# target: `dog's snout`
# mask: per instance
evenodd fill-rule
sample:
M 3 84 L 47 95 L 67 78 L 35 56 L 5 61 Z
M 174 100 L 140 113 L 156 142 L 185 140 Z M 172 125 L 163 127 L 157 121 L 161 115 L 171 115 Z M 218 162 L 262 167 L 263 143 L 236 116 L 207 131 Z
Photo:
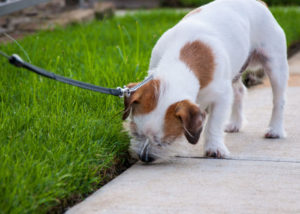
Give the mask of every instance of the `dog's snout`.
M 140 150 L 139 158 L 142 162 L 149 163 L 154 161 L 156 159 L 149 153 L 150 147 L 149 140 L 147 140 L 144 145 L 141 151 Z
M 140 153 L 139 158 L 142 162 L 149 163 L 153 162 L 155 160 L 153 156 L 149 155 L 141 154 Z

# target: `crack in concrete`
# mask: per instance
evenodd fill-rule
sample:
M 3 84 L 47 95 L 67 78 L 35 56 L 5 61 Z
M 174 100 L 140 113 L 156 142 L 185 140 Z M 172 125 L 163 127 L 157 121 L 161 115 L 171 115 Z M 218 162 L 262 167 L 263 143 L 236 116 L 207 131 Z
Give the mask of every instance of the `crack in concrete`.
M 222 160 L 239 161 L 245 161 L 262 162 L 278 162 L 287 163 L 299 163 L 300 165 L 300 160 L 291 160 L 273 159 L 262 159 L 242 158 L 237 158 L 239 157 L 233 158 L 226 158 L 220 159 L 212 158 L 201 156 L 190 156 L 192 157 L 184 156 L 176 156 L 176 158 L 194 159 L 199 159 L 216 160 Z

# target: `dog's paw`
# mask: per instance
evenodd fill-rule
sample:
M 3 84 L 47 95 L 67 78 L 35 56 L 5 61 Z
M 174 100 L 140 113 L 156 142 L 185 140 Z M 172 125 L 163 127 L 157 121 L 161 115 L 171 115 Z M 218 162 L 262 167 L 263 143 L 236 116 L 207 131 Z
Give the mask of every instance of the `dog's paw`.
M 214 147 L 206 146 L 205 151 L 205 156 L 208 157 L 219 158 L 217 159 L 225 158 L 229 156 L 229 152 L 225 145 L 223 143 L 223 146 Z
M 265 138 L 272 139 L 285 138 L 286 136 L 285 132 L 283 132 L 285 131 L 281 129 L 280 131 L 280 129 L 278 130 L 270 128 L 266 133 L 264 136 Z
M 241 125 L 236 123 L 230 123 L 226 125 L 225 128 L 225 132 L 230 133 L 232 133 L 239 132 L 241 128 Z

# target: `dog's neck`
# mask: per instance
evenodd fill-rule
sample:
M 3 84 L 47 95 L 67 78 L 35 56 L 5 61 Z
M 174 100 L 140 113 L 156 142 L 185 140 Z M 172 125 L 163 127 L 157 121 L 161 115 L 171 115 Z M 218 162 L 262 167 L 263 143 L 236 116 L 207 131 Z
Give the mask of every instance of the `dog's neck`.
M 180 61 L 176 60 L 163 60 L 155 70 L 151 71 L 155 79 L 159 79 L 161 82 L 161 94 L 164 98 L 166 103 L 171 104 L 183 100 L 189 100 L 193 102 L 196 102 L 197 95 L 200 87 L 199 82 L 194 74 L 185 64 Z

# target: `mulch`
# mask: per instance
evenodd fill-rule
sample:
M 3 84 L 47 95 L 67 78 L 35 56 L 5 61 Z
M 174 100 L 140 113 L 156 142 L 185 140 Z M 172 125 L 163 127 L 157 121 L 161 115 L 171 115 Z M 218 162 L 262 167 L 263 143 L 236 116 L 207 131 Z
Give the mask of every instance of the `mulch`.
M 295 42 L 289 46 L 288 51 L 288 58 L 292 57 L 293 56 L 300 51 L 300 41 L 296 41 L 298 42 Z

